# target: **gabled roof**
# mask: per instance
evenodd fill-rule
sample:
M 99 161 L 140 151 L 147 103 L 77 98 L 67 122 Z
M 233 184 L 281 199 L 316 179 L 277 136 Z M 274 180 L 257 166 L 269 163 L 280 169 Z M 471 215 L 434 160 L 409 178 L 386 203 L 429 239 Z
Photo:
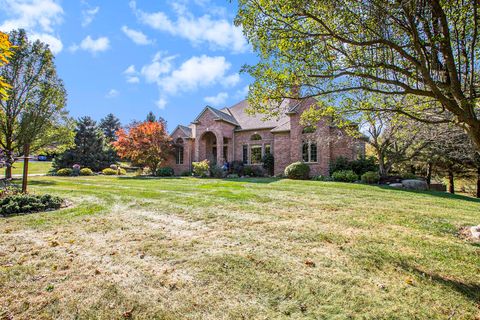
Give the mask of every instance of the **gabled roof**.
M 230 123 L 236 126 L 240 125 L 239 124 L 235 118 L 230 114 L 224 112 L 209 106 L 206 106 L 193 122 L 193 123 L 197 122 L 204 112 L 208 110 L 212 112 L 212 113 L 218 118 L 214 120 L 222 120 Z
M 172 135 L 176 132 L 174 131 L 181 130 L 185 135 L 185 137 L 192 137 L 192 129 L 186 126 L 180 125 L 179 125 L 172 131 L 171 135 Z

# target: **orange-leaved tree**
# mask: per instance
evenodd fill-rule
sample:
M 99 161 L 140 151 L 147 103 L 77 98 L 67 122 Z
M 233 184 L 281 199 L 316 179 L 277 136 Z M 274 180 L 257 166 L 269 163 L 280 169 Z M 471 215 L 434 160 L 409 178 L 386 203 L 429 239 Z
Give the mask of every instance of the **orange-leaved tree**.
M 117 152 L 120 157 L 129 159 L 139 165 L 146 166 L 151 170 L 152 174 L 156 174 L 157 169 L 163 160 L 164 162 L 171 151 L 171 139 L 166 130 L 166 125 L 164 121 L 157 121 L 153 122 L 145 121 L 146 122 L 135 123 L 129 126 L 128 130 L 121 129 L 116 132 L 117 140 L 113 144 Z
M 9 41 L 9 37 L 6 33 L 0 32 L 0 66 L 2 66 L 8 63 L 9 62 L 9 58 L 13 55 L 13 46 L 11 42 Z M 3 78 L 4 77 L 0 77 L 0 99 L 4 99 L 8 98 L 7 89 L 8 89 L 12 88 L 10 84 L 5 82 Z

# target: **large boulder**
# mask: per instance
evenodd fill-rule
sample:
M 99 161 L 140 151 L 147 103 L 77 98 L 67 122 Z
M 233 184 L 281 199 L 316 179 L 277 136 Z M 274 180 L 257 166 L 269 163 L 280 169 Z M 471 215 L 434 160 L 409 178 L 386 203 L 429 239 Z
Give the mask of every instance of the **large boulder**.
M 392 183 L 388 185 L 391 187 L 396 188 L 403 188 L 403 185 L 400 183 Z
M 425 181 L 421 180 L 413 179 L 409 179 L 405 180 L 402 180 L 402 184 L 405 189 L 414 190 L 428 190 L 428 185 Z

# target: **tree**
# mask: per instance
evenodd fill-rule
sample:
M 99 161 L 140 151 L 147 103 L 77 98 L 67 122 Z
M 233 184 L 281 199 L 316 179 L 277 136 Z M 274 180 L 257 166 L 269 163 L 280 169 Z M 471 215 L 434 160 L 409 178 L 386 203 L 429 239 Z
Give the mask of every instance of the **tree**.
M 57 75 L 53 55 L 46 44 L 37 41 L 33 43 L 29 42 L 24 29 L 10 33 L 10 41 L 15 47 L 15 53 L 10 59 L 10 63 L 0 69 L 1 76 L 11 85 L 8 100 L 0 100 L 0 144 L 7 156 L 6 178 L 11 178 L 11 167 L 15 160 L 15 153 L 21 154 L 25 157 L 22 190 L 26 192 L 28 169 L 28 160 L 29 154 L 44 145 L 52 142 L 48 137 L 53 137 L 52 132 L 61 127 L 69 120 L 65 109 L 66 95 L 62 80 Z
M 116 136 L 115 133 L 121 128 L 121 124 L 119 119 L 114 115 L 111 113 L 104 118 L 100 120 L 100 127 L 103 131 L 105 137 L 108 143 L 109 142 L 110 143 L 116 140 Z
M 150 122 L 154 122 L 156 121 L 156 117 L 152 111 L 151 111 L 147 114 L 146 121 Z
M 5 66 L 3 65 L 8 64 L 9 60 L 13 54 L 13 51 L 12 44 L 9 40 L 9 36 L 6 34 L 2 32 L 0 32 L 0 67 Z M 8 97 L 7 90 L 11 88 L 11 85 L 6 82 L 4 78 L 0 76 L 0 99 L 6 100 Z
M 453 121 L 465 130 L 480 152 L 480 109 L 478 104 L 480 67 L 478 60 L 480 47 L 480 17 L 478 0 L 454 0 L 450 1 L 430 0 L 421 1 L 349 0 L 284 0 L 280 1 L 262 0 L 240 0 L 236 23 L 242 25 L 246 36 L 260 56 L 260 60 L 256 65 L 243 68 L 256 79 L 250 90 L 249 97 L 253 111 L 270 114 L 278 113 L 280 103 L 263 103 L 267 100 L 277 102 L 286 97 L 296 98 L 299 86 L 303 97 L 327 95 L 333 93 L 348 96 L 351 92 L 365 91 L 391 95 L 411 97 L 415 103 L 411 105 L 404 105 L 388 111 L 402 113 L 423 122 L 434 123 Z M 425 108 L 425 103 L 436 108 Z
M 116 162 L 116 155 L 114 150 L 106 144 L 105 138 L 103 132 L 92 118 L 87 116 L 80 118 L 77 122 L 77 127 L 75 130 L 74 147 L 65 151 L 62 155 L 57 156 L 54 160 L 53 165 L 55 169 L 70 167 L 76 164 L 89 168 L 95 171 L 99 171 L 110 166 L 112 164 Z
M 129 159 L 138 164 L 149 168 L 152 174 L 156 174 L 158 167 L 167 157 L 172 152 L 171 139 L 166 130 L 166 125 L 164 121 L 146 121 L 141 123 L 135 123 L 128 128 L 128 131 L 121 129 L 117 132 L 117 141 L 113 143 L 120 157 Z

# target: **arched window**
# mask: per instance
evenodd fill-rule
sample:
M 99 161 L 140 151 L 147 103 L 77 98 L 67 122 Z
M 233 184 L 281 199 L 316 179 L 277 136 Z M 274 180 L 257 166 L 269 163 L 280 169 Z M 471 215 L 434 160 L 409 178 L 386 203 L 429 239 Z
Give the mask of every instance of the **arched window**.
M 316 131 L 316 127 L 314 126 L 307 126 L 303 128 L 302 133 L 302 134 L 311 133 L 315 132 Z
M 183 144 L 183 139 L 181 138 L 179 138 L 176 140 L 176 144 Z
M 318 161 L 317 150 L 317 144 L 314 142 L 308 141 L 304 141 L 302 144 L 302 160 L 305 162 L 310 163 L 314 163 Z
M 262 140 L 262 137 L 258 134 L 254 134 L 251 136 L 251 140 Z

